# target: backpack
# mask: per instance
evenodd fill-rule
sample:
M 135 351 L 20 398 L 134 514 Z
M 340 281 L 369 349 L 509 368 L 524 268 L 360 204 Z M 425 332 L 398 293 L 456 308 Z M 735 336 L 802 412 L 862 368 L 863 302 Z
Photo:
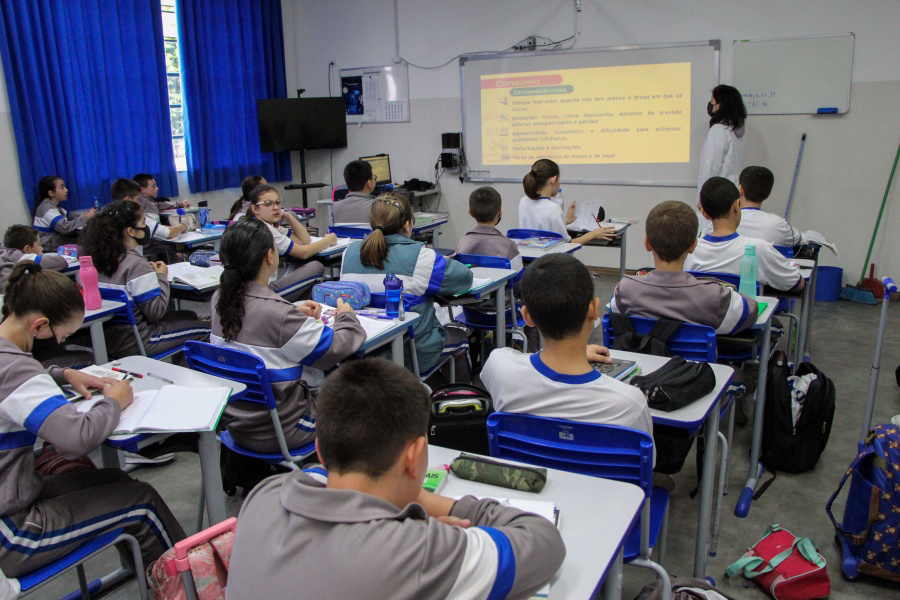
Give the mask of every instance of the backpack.
M 273 475 L 288 472 L 288 468 L 277 464 L 273 464 L 258 458 L 236 453 L 225 445 L 221 445 L 220 452 L 220 469 L 224 493 L 229 496 L 234 496 L 237 492 L 237 488 L 242 488 L 245 497 L 261 481 Z
M 148 586 L 154 600 L 185 600 L 196 597 L 200 600 L 224 600 L 229 566 L 232 552 L 236 519 L 232 518 L 198 533 L 176 545 L 180 547 L 187 544 L 186 558 L 190 567 L 188 571 L 194 587 L 193 596 L 186 590 L 181 576 L 176 567 L 177 556 L 175 547 L 169 549 L 146 569 Z
M 464 384 L 449 384 L 436 387 L 431 396 L 431 413 L 429 417 L 429 444 L 441 446 L 460 451 L 489 455 L 489 450 L 486 421 L 489 415 L 494 412 L 491 398 L 488 392 L 475 386 Z
M 615 337 L 610 348 L 658 356 L 669 356 L 666 345 L 671 336 L 683 325 L 681 321 L 665 319 L 658 319 L 651 330 L 646 334 L 640 334 L 635 331 L 630 319 L 626 315 L 619 313 L 610 313 L 610 322 Z
M 841 544 L 843 556 L 842 571 L 847 578 L 854 580 L 861 573 L 900 582 L 900 428 L 892 424 L 876 425 L 861 445 L 858 454 L 852 462 L 826 505 L 826 511 L 836 530 L 836 538 Z M 837 522 L 832 512 L 832 505 L 849 476 L 851 481 L 841 524 Z
M 672 600 L 735 600 L 719 590 L 704 579 L 698 579 L 674 576 L 670 578 Z M 656 579 L 655 581 L 645 586 L 634 600 L 662 600 L 662 585 L 660 580 Z

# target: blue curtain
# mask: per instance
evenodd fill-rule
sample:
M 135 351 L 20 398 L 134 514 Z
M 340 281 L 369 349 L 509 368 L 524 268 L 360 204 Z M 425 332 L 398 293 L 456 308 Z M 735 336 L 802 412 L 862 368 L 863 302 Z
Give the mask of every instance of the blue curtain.
M 289 153 L 260 153 L 256 100 L 286 97 L 281 0 L 178 0 L 179 29 L 184 95 L 184 115 L 188 177 L 191 192 L 198 192 L 239 186 L 245 176 L 259 174 L 271 181 L 289 181 L 291 177 Z
M 141 172 L 153 173 L 164 195 L 178 194 L 170 125 L 160 4 L 159 0 L 1 0 L 0 5 L 0 48 L 15 134 L 23 188 L 29 208 L 33 211 L 38 179 L 52 173 L 64 178 L 70 190 L 68 209 L 89 207 L 95 199 L 108 202 L 111 181 Z

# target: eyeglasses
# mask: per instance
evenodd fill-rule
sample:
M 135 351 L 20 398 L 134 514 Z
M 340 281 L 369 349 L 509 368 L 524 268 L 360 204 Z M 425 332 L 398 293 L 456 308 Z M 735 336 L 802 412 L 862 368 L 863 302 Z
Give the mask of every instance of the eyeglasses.
M 284 203 L 283 199 L 279 198 L 275 200 L 267 200 L 263 202 L 259 202 L 254 205 L 259 206 L 263 206 L 266 208 L 270 208 L 274 205 L 278 207 L 283 207 Z

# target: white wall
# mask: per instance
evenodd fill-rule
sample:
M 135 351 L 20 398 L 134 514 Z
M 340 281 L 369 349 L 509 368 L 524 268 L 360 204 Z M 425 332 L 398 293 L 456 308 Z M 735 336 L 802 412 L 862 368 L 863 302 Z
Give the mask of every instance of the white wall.
M 844 266 L 850 280 L 859 275 L 899 139 L 897 126 L 900 108 L 900 44 L 895 28 L 900 21 L 900 4 L 892 0 L 858 0 L 850 5 L 836 0 L 747 1 L 583 0 L 578 19 L 577 48 L 719 39 L 722 43 L 720 82 L 731 83 L 731 46 L 735 39 L 799 36 L 853 31 L 856 35 L 851 112 L 841 116 L 751 116 L 748 120 L 747 164 L 766 164 L 776 173 L 776 186 L 767 207 L 774 212 L 784 212 L 801 134 L 809 134 L 790 219 L 797 227 L 822 231 L 837 243 L 841 257 L 825 256 L 824 262 Z M 402 58 L 415 64 L 433 67 L 465 52 L 503 49 L 530 35 L 559 39 L 571 36 L 575 23 L 574 0 L 455 0 L 399 0 Z M 284 0 L 288 88 L 306 87 L 308 96 L 327 95 L 328 63 L 334 60 L 336 69 L 386 64 L 394 57 L 393 0 Z M 333 170 L 328 151 L 308 152 L 308 179 L 341 183 L 341 169 L 348 160 L 375 152 L 390 152 L 395 180 L 433 178 L 433 165 L 440 151 L 440 132 L 461 130 L 459 66 L 455 60 L 443 68 L 424 70 L 410 66 L 411 123 L 350 126 L 347 149 L 333 151 Z M 694 203 L 695 191 L 682 188 L 566 185 L 566 199 L 603 198 L 610 214 L 642 218 L 658 202 L 669 198 Z M 883 220 L 873 259 L 880 274 L 900 274 L 900 243 L 892 233 L 900 224 L 897 182 Z M 472 225 L 466 213 L 468 195 L 475 186 L 445 175 L 440 209 L 451 211 L 451 220 L 441 244 L 449 247 Z M 504 227 L 517 224 L 517 202 L 522 193 L 519 185 L 496 185 L 504 198 Z M 615 252 L 588 248 L 577 255 L 591 265 L 614 266 L 619 262 Z M 639 241 L 642 232 L 639 225 L 628 249 L 628 268 L 651 264 Z

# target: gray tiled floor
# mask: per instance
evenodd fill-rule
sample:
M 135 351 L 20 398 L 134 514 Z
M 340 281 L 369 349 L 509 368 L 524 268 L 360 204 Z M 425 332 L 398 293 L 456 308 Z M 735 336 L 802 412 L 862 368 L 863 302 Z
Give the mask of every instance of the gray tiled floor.
M 736 428 L 729 472 L 730 494 L 726 497 L 717 556 L 710 558 L 707 572 L 726 592 L 737 598 L 767 598 L 753 583 L 724 581 L 724 569 L 760 537 L 768 525 L 778 522 L 798 535 L 813 537 L 827 560 L 834 598 L 843 600 L 900 597 L 900 586 L 874 579 L 846 582 L 840 575 L 839 554 L 833 539 L 833 529 L 824 511 L 824 506 L 854 454 L 866 397 L 879 315 L 879 308 L 845 302 L 815 304 L 813 362 L 835 381 L 837 392 L 837 409 L 830 441 L 817 467 L 810 472 L 798 475 L 781 474 L 761 499 L 755 502 L 747 519 L 738 519 L 733 514 L 735 502 L 747 475 L 747 460 L 751 431 L 749 427 Z M 668 553 L 666 566 L 670 573 L 690 575 L 692 569 L 697 502 L 687 496 L 695 481 L 694 457 L 689 457 L 683 471 L 676 476 L 676 489 L 672 496 Z M 173 465 L 138 471 L 135 476 L 151 483 L 159 490 L 183 524 L 190 530 L 193 526 L 199 489 L 198 461 L 195 455 L 180 454 Z M 875 423 L 884 422 L 900 411 L 900 395 L 892 373 L 900 361 L 900 306 L 891 309 L 882 361 L 882 370 L 875 411 Z M 623 598 L 633 598 L 644 584 L 650 581 L 649 571 L 626 566 Z M 43 590 L 41 598 L 56 598 L 76 589 L 74 574 Z M 110 568 L 112 558 L 106 555 L 88 565 L 88 577 L 95 577 Z M 608 298 L 615 284 L 614 277 L 597 277 L 596 286 L 600 298 Z M 121 599 L 137 598 L 136 587 L 133 582 L 106 597 Z M 237 514 L 240 500 L 228 499 L 229 514 Z

